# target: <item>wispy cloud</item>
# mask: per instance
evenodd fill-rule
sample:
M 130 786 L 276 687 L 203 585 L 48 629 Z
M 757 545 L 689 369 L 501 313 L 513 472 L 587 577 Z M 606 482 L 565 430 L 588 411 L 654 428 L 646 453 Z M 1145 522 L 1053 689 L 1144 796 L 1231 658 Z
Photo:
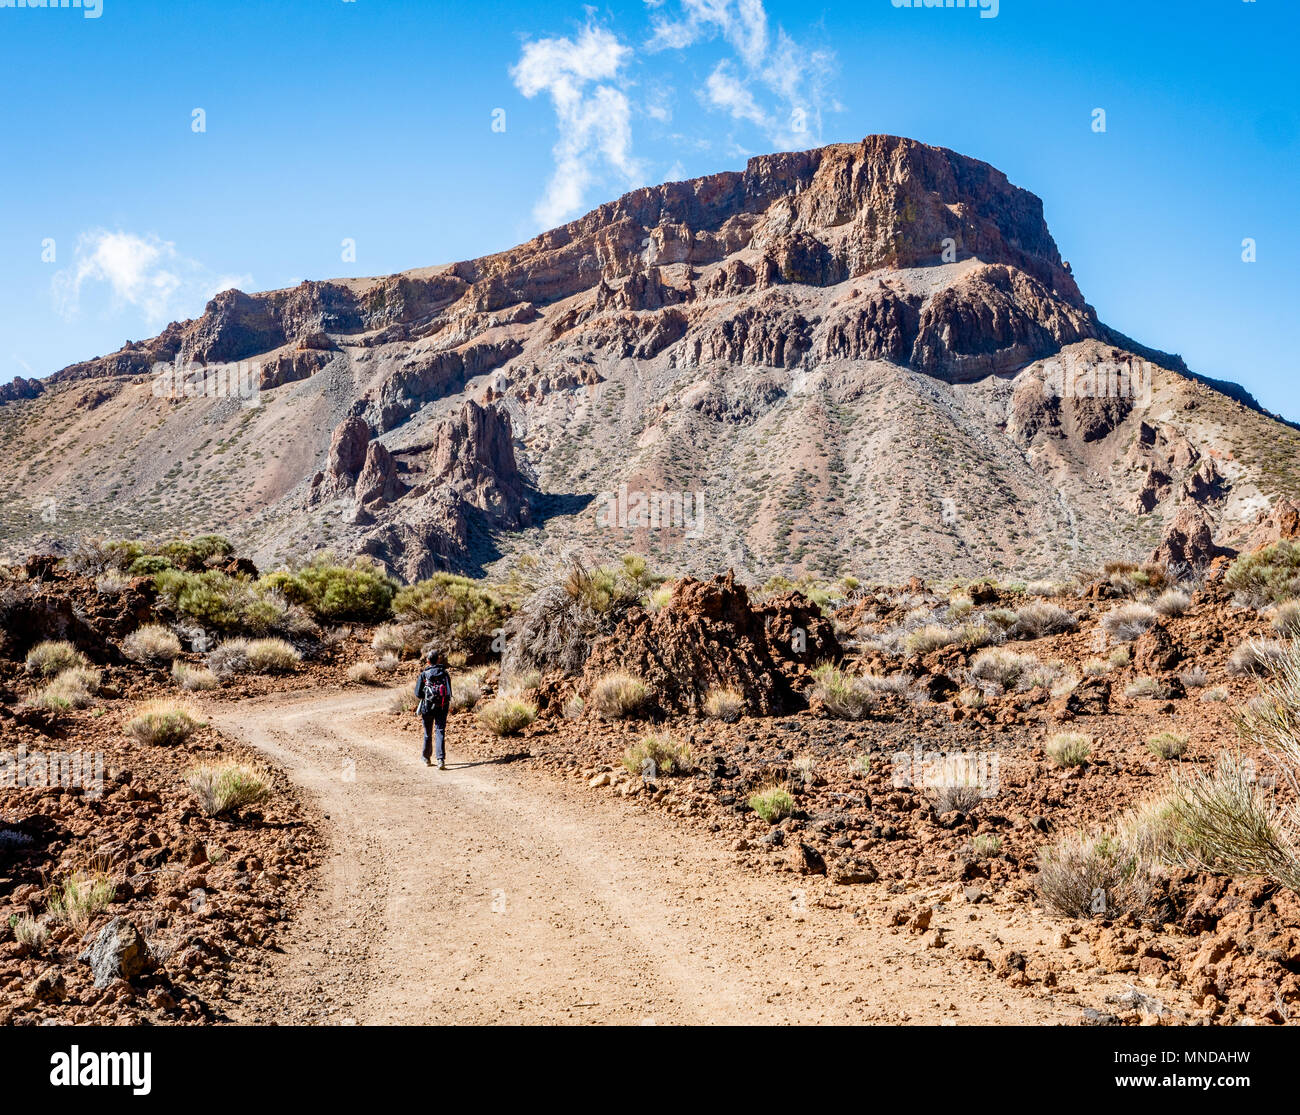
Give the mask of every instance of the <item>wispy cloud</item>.
M 694 94 L 706 109 L 726 114 L 736 124 L 759 132 L 762 146 L 791 149 L 819 144 L 823 112 L 839 107 L 827 93 L 835 67 L 834 52 L 803 45 L 769 19 L 762 0 L 646 0 L 650 30 L 637 47 L 591 15 L 579 34 L 528 40 L 510 74 L 518 90 L 530 99 L 545 92 L 553 103 L 556 119 L 555 168 L 533 213 L 540 226 L 551 227 L 581 212 L 595 186 L 612 177 L 628 189 L 643 182 L 647 167 L 633 154 L 633 121 L 639 119 L 661 126 L 675 123 L 676 90 L 668 62 L 672 52 L 680 54 L 707 43 L 722 44 L 727 56 L 715 61 Z M 741 149 L 737 136 L 703 138 L 680 134 L 673 139 L 692 146 L 725 138 L 729 150 Z M 698 85 L 698 76 L 683 83 Z
M 655 5 L 648 51 L 682 50 L 719 37 L 731 49 L 732 57 L 720 60 L 711 71 L 699 96 L 708 107 L 725 112 L 737 121 L 757 126 L 771 144 L 780 147 L 808 146 L 820 142 L 823 111 L 837 107 L 827 92 L 836 64 L 833 50 L 805 47 L 779 26 L 773 31 L 761 0 L 683 0 L 669 11 L 664 3 Z
M 181 313 L 193 313 L 214 294 L 234 286 L 252 286 L 251 275 L 213 276 L 203 265 L 178 253 L 174 244 L 151 234 L 142 236 L 120 230 L 93 229 L 79 236 L 71 266 L 56 273 L 52 281 L 56 308 L 67 319 L 79 314 L 85 288 L 98 285 L 106 286 L 113 312 L 134 308 L 148 325 L 158 325 Z
M 565 36 L 526 42 L 520 60 L 510 72 L 517 87 L 528 98 L 547 92 L 554 105 L 559 133 L 554 149 L 555 169 L 535 210 L 536 219 L 546 227 L 557 224 L 580 208 L 588 188 L 599 175 L 602 163 L 613 168 L 633 186 L 641 171 L 631 152 L 631 107 L 627 94 L 615 82 L 633 53 L 631 48 L 607 29 L 590 24 L 573 40 Z

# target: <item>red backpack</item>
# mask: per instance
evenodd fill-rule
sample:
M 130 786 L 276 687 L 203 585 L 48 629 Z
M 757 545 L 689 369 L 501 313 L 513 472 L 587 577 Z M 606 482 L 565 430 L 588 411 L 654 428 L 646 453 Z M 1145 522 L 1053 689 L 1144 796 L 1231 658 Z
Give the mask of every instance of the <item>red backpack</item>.
M 442 666 L 433 666 L 422 672 L 421 699 L 417 710 L 422 717 L 431 714 L 438 716 L 445 715 L 449 708 L 451 699 L 450 677 Z

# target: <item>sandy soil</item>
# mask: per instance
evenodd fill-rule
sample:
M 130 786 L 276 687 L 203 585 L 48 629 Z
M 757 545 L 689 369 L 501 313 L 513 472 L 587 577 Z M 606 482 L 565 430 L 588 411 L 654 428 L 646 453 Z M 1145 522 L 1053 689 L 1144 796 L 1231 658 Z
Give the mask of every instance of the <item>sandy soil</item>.
M 412 747 L 414 737 L 382 726 L 387 693 L 276 695 L 208 710 L 217 727 L 248 742 L 287 772 L 320 814 L 328 850 L 313 894 L 279 954 L 233 1006 L 230 1017 L 248 1023 L 899 1023 L 1078 1023 L 1084 1006 L 1098 1006 L 1128 984 L 1095 968 L 1078 942 L 1075 989 L 1015 988 L 959 958 L 974 943 L 994 955 L 1059 936 L 1061 926 L 1021 907 L 938 902 L 933 920 L 943 939 L 889 926 L 890 895 L 795 878 L 783 881 L 744 870 L 718 839 L 674 825 L 670 818 L 568 783 L 511 756 L 509 743 L 467 754 L 452 739 L 449 770 L 425 769 Z

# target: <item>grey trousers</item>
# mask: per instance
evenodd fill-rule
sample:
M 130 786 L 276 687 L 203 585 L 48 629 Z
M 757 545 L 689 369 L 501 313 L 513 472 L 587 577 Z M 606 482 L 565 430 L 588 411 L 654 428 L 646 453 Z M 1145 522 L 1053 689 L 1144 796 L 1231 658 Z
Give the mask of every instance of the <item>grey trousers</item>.
M 441 762 L 445 760 L 445 728 L 446 720 L 445 716 L 440 719 L 432 714 L 422 717 L 424 727 L 422 758 L 428 761 L 436 743 L 436 759 Z

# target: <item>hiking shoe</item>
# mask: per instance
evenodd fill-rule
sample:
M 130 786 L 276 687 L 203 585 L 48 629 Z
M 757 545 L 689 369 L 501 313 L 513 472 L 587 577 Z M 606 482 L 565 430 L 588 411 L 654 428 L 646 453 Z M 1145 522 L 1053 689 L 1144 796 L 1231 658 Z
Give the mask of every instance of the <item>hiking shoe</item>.
M 439 760 L 437 765 L 439 770 L 446 770 L 446 765 L 445 760 Z
M 433 766 L 431 758 L 425 758 L 423 761 L 425 766 L 428 767 Z

